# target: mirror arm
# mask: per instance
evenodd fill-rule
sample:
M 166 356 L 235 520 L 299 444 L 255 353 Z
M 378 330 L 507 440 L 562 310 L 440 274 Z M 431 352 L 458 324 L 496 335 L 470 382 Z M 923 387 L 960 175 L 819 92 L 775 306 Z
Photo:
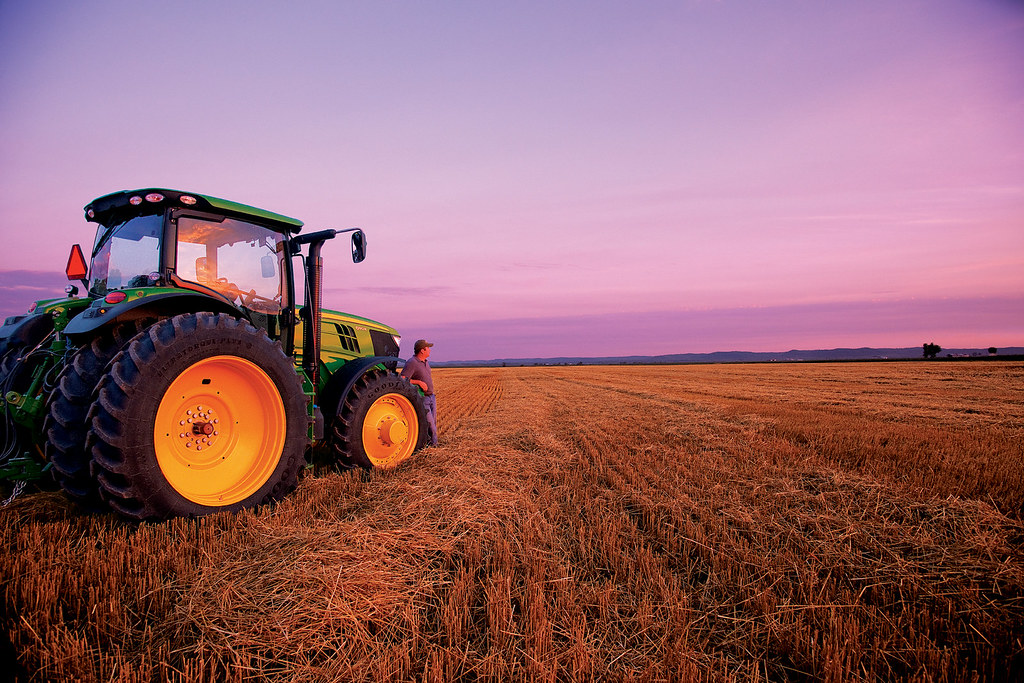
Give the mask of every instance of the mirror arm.
M 299 246 L 305 244 L 332 239 L 338 234 L 345 231 L 341 231 L 330 229 L 310 233 L 291 238 L 292 245 Z

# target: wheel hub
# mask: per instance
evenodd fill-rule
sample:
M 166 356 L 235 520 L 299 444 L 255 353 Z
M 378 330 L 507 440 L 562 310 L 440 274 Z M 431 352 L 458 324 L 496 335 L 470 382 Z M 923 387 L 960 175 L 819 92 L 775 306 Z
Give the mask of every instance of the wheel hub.
M 208 436 L 214 433 L 215 429 L 212 423 L 208 422 L 198 422 L 193 424 L 192 430 L 195 435 L 204 435 Z
M 214 446 L 220 433 L 218 428 L 220 420 L 216 411 L 211 407 L 196 403 L 195 407 L 188 407 L 180 416 L 178 423 L 182 429 L 178 436 L 181 443 L 184 447 L 198 451 Z
M 408 425 L 391 415 L 386 415 L 378 424 L 377 431 L 382 445 L 388 447 L 404 442 L 408 437 Z

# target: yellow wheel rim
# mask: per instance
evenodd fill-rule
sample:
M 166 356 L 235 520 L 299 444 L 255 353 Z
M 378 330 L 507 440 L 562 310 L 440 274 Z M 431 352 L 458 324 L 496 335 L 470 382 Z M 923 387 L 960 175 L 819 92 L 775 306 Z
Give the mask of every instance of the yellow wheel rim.
M 234 356 L 216 356 L 199 361 L 182 372 L 171 384 L 159 405 L 154 428 L 154 442 L 157 461 L 166 480 L 177 492 L 190 501 L 207 506 L 226 506 L 242 501 L 260 489 L 276 469 L 281 457 L 286 435 L 287 421 L 283 402 L 275 384 L 262 369 L 250 361 Z
M 387 468 L 396 466 L 410 456 L 415 449 L 419 434 L 419 425 L 415 409 L 411 401 L 403 395 L 390 393 L 379 398 L 369 407 L 362 428 L 362 442 L 365 453 L 375 468 Z

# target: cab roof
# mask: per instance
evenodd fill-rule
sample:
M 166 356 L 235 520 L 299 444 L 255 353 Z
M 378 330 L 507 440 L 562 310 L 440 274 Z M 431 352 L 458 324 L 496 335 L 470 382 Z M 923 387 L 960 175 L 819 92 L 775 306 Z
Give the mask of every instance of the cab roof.
M 84 207 L 87 221 L 106 223 L 118 214 L 137 214 L 160 213 L 168 208 L 189 208 L 248 220 L 285 233 L 298 233 L 304 224 L 300 220 L 247 205 L 201 194 L 161 188 L 143 188 L 145 189 L 119 191 L 97 198 Z

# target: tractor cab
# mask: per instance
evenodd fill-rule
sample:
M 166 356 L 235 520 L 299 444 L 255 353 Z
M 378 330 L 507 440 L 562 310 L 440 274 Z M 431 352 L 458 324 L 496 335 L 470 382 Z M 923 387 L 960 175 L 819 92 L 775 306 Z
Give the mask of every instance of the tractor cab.
M 114 193 L 100 198 L 86 206 L 86 219 L 98 224 L 87 268 L 79 245 L 73 246 L 67 269 L 68 279 L 82 281 L 93 304 L 84 318 L 103 317 L 110 307 L 153 296 L 169 297 L 192 293 L 214 298 L 223 310 L 235 309 L 274 337 L 290 337 L 294 296 L 289 243 L 290 235 L 302 229 L 300 221 L 252 207 L 206 196 L 161 189 Z

